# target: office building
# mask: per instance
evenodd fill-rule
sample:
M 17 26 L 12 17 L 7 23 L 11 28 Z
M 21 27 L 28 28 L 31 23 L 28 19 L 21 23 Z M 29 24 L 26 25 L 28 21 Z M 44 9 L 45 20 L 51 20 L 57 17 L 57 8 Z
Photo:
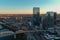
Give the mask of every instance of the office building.
M 33 9 L 33 13 L 34 15 L 38 13 L 40 13 L 40 8 L 38 7 L 34 7 Z
M 46 29 L 51 28 L 49 27 L 54 27 L 54 26 L 56 23 L 55 19 L 56 21 L 56 12 L 47 12 L 47 13 L 44 18 L 43 21 L 43 28 Z
M 40 19 L 41 21 L 40 14 L 40 8 L 38 7 L 34 7 L 33 10 L 33 25 L 38 26 L 40 26 Z

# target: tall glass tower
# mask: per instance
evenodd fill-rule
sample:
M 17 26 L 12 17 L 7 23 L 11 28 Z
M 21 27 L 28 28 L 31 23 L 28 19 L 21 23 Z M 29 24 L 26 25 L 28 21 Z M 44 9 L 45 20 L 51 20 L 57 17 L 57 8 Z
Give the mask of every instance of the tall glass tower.
M 56 12 L 47 12 L 47 13 L 44 18 L 43 20 L 43 24 L 44 30 L 46 27 L 46 29 L 54 27 L 55 24 L 56 26 Z
M 34 7 L 33 9 L 33 13 L 34 15 L 38 13 L 40 14 L 40 8 L 38 7 Z
M 40 16 L 40 8 L 38 7 L 34 7 L 33 10 L 33 24 L 36 26 L 40 26 L 40 19 L 41 21 Z

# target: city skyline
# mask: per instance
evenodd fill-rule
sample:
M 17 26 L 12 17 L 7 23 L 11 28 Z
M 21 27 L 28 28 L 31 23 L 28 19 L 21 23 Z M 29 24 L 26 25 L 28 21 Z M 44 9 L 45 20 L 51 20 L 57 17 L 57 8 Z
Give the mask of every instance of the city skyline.
M 60 13 L 60 0 L 0 0 L 0 14 L 32 14 L 33 13 L 33 9 L 32 11 L 33 7 L 39 7 L 40 9 L 40 13 L 43 14 L 47 12 L 48 11 L 52 11 Z

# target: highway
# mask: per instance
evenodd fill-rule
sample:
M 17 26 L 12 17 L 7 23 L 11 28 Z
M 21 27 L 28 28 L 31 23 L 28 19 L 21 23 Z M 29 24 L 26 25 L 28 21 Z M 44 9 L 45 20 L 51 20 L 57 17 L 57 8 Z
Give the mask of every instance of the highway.
M 14 34 L 12 35 L 16 34 L 25 33 L 36 32 L 45 32 L 49 30 L 15 30 L 15 29 L 10 27 L 4 23 L 1 23 L 0 21 L 0 24 L 4 26 L 6 28 L 10 30 L 11 31 L 1 32 L 0 33 L 0 37 L 5 36 L 11 35 Z M 43 37 L 45 36 L 40 35 L 41 40 L 47 40 Z
M 0 32 L 0 37 L 6 36 L 14 34 L 12 31 L 8 31 L 4 32 Z
M 25 33 L 32 32 L 36 32 L 47 31 L 45 30 L 24 30 L 26 31 L 22 30 L 19 30 L 15 32 L 10 31 L 2 32 L 0 32 L 0 37 L 3 36 L 5 36 L 13 34 Z

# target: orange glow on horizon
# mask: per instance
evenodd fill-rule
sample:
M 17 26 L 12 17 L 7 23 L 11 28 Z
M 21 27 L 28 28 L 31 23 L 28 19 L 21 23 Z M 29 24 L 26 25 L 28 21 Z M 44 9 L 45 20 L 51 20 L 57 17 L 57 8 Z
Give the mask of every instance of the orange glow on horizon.
M 33 11 L 0 11 L 0 14 L 33 14 Z M 40 14 L 44 14 L 48 11 L 41 10 L 40 9 Z M 60 14 L 60 12 L 56 12 L 59 14 Z
M 0 14 L 33 14 L 33 11 L 0 11 Z M 42 10 L 40 10 L 40 14 L 45 14 L 46 12 Z

